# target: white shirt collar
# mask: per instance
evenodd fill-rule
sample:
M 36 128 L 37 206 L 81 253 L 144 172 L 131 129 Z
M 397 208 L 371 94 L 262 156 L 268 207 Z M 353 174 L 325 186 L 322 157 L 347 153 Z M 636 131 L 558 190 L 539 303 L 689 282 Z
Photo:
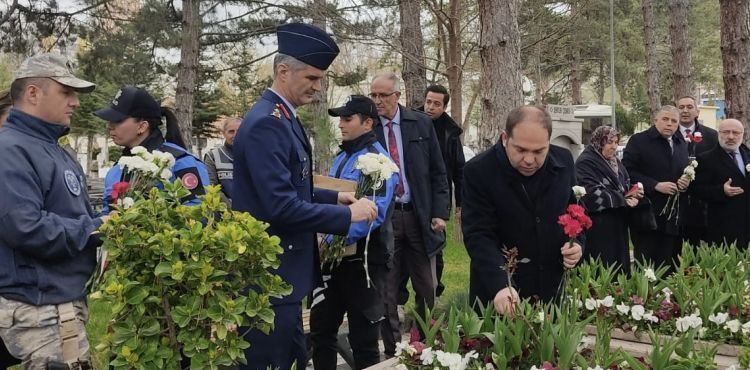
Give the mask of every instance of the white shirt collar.
M 686 135 L 686 130 L 689 129 L 691 133 L 695 134 L 695 130 L 696 126 L 694 121 L 691 126 L 687 127 L 685 127 L 681 125 L 680 126 L 679 125 L 682 136 L 685 137 Z
M 392 120 L 389 120 L 389 119 L 382 116 L 380 116 L 380 119 L 383 126 L 386 126 L 388 122 L 392 121 L 394 124 L 399 125 L 400 125 L 400 107 L 397 107 L 397 111 L 395 115 Z

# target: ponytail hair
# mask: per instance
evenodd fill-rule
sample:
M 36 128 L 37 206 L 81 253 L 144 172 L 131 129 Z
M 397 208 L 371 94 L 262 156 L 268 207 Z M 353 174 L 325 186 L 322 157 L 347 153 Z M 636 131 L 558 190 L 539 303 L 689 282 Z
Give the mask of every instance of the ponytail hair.
M 161 107 L 161 112 L 162 116 L 166 118 L 166 129 L 165 140 L 172 143 L 177 145 L 187 150 L 190 150 L 190 148 L 186 148 L 186 145 L 181 134 L 179 123 L 176 116 L 172 110 L 166 107 Z
M 149 124 L 150 131 L 158 130 L 162 122 L 161 117 L 165 118 L 166 122 L 166 133 L 164 136 L 164 140 L 186 149 L 184 140 L 181 135 L 181 132 L 178 121 L 173 111 L 166 107 L 160 107 L 160 118 L 149 118 L 145 119 Z

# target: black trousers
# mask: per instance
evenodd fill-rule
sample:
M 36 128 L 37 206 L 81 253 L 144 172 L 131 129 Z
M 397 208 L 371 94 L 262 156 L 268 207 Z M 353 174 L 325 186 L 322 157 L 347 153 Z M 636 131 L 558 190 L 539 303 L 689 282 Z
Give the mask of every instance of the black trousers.
M 252 330 L 245 335 L 245 339 L 252 345 L 244 351 L 248 365 L 240 365 L 238 369 L 245 370 L 290 369 L 295 360 L 297 369 L 304 369 L 307 363 L 307 353 L 304 333 L 302 324 L 301 303 L 297 302 L 272 306 L 275 314 L 274 327 L 270 333 L 266 334 L 258 330 Z M 241 333 L 247 330 L 247 328 L 240 328 Z
M 653 231 L 647 230 L 632 230 L 631 237 L 634 247 L 634 255 L 637 260 L 652 262 L 656 266 L 664 265 L 669 267 L 669 272 L 673 272 L 682 249 L 682 237 L 675 235 L 670 235 L 657 230 Z
M 384 318 L 384 306 L 381 296 L 386 266 L 369 264 L 368 268 L 372 281 L 371 286 L 367 288 L 366 275 L 362 259 L 344 260 L 328 274 L 324 271 L 324 286 L 314 289 L 310 320 L 310 334 L 313 350 L 313 362 L 315 370 L 335 370 L 337 366 L 337 336 L 345 313 L 347 317 L 349 329 L 348 340 L 352 350 L 356 369 L 364 369 L 380 362 L 380 354 L 378 343 L 380 323 Z
M 393 356 L 395 352 L 395 344 L 401 340 L 400 322 L 398 317 L 399 287 L 405 276 L 409 278 L 415 291 L 415 306 L 417 314 L 424 315 L 426 307 L 432 308 L 435 302 L 436 276 L 435 257 L 429 257 L 421 234 L 421 230 L 416 214 L 412 211 L 394 209 L 392 220 L 395 246 L 392 269 L 388 272 L 384 299 L 387 318 L 383 322 L 381 329 L 381 335 L 384 345 L 384 350 L 387 357 Z

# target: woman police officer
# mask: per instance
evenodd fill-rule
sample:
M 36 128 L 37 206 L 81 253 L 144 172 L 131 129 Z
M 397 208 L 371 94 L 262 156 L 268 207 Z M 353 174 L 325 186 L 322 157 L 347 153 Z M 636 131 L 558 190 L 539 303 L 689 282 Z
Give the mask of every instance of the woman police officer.
M 98 110 L 93 114 L 108 122 L 108 130 L 111 137 L 116 144 L 124 147 L 121 155 L 126 156 L 132 155 L 131 150 L 138 145 L 144 147 L 149 151 L 158 150 L 172 154 L 175 158 L 175 164 L 171 170 L 173 175 L 170 181 L 179 178 L 183 184 L 191 193 L 185 200 L 185 204 L 190 205 L 199 203 L 197 196 L 205 193 L 204 186 L 209 183 L 208 174 L 204 164 L 197 158 L 185 149 L 176 118 L 170 110 L 161 107 L 152 96 L 145 91 L 131 86 L 125 86 L 115 96 L 110 107 Z M 116 164 L 107 173 L 104 184 L 103 203 L 103 214 L 109 213 L 109 205 L 113 200 L 109 199 L 114 183 L 127 180 L 120 166 Z M 166 139 L 159 127 L 162 122 L 162 117 L 166 117 Z

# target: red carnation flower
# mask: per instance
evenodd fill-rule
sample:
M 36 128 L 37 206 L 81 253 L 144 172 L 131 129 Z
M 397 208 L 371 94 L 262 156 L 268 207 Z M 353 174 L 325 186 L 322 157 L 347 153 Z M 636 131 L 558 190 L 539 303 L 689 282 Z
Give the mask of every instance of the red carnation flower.
M 110 197 L 110 199 L 115 200 L 119 198 L 120 194 L 124 194 L 128 190 L 129 186 L 129 182 L 127 182 L 121 181 L 114 184 L 113 183 L 112 191 Z

